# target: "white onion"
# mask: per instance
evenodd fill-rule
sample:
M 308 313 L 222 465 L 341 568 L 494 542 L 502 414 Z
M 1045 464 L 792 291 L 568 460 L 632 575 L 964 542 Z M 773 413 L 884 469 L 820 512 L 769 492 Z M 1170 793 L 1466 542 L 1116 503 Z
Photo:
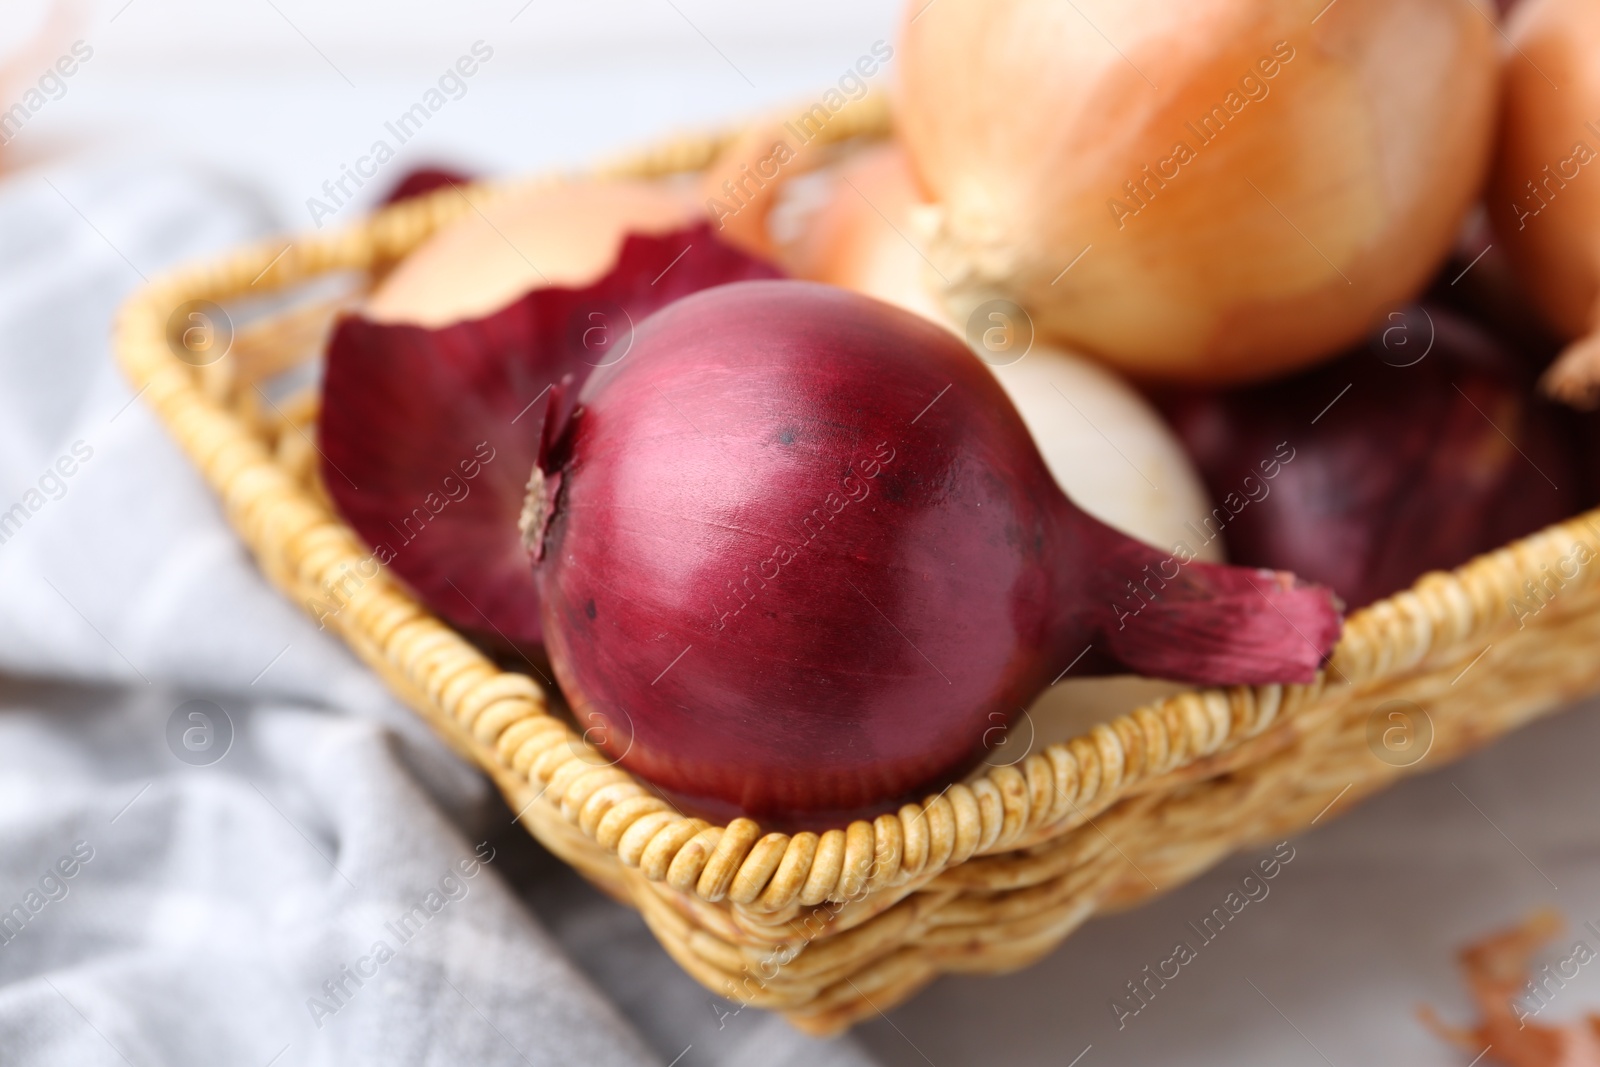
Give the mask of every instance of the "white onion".
M 1186 524 L 1199 524 L 1211 511 L 1210 501 L 1190 460 L 1159 414 L 1136 392 L 1104 368 L 1038 342 L 1024 358 L 1011 365 L 990 367 L 1025 421 L 1057 482 L 1080 507 L 1113 527 L 1169 552 L 1181 543 L 1192 546 L 1201 540 Z M 1222 562 L 1220 539 L 1212 539 L 1197 549 L 1198 558 Z

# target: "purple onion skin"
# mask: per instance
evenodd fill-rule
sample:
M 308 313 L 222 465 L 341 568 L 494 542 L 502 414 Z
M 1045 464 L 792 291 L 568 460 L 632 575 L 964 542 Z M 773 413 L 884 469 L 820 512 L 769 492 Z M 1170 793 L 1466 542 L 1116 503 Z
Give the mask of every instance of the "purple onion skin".
M 1239 563 L 1287 569 L 1333 589 L 1354 609 L 1408 587 L 1427 571 L 1451 568 L 1578 512 L 1583 502 L 1582 478 L 1574 463 L 1569 415 L 1535 396 L 1529 359 L 1511 353 L 1477 325 L 1435 304 L 1406 308 L 1375 334 L 1370 344 L 1314 371 L 1244 390 L 1166 395 L 1159 400 L 1222 510 L 1206 530 L 1220 527 L 1232 559 Z M 1285 442 L 1294 456 L 1268 481 L 1259 465 Z
M 1487 333 L 1533 375 L 1547 368 L 1565 347 L 1565 342 L 1542 321 L 1502 247 L 1493 243 L 1495 237 L 1484 218 L 1470 223 L 1458 241 L 1457 248 L 1418 303 L 1432 309 L 1441 306 Z
M 537 593 L 517 525 L 529 473 L 539 452 L 539 428 L 551 399 L 582 384 L 595 367 L 617 358 L 631 344 L 633 325 L 672 300 L 723 282 L 779 276 L 775 268 L 721 242 L 706 224 L 671 233 L 628 237 L 610 273 L 584 288 L 541 287 L 489 315 L 436 328 L 375 322 L 353 314 L 340 319 L 328 346 L 318 431 L 324 484 L 340 513 L 385 564 L 434 611 L 487 646 L 532 661 L 541 642 Z
M 406 173 L 381 202 L 385 206 L 422 196 L 448 186 L 470 184 L 474 179 L 469 174 L 449 167 L 425 166 L 415 168 Z
M 546 642 L 558 678 L 589 738 L 688 811 L 716 820 L 744 814 L 775 828 L 825 828 L 936 792 L 978 760 L 1022 707 L 1071 665 L 1074 675 L 1132 672 L 1207 683 L 1310 680 L 1341 626 L 1331 595 L 1279 574 L 1174 560 L 1091 519 L 1059 492 L 1019 418 L 987 369 L 958 341 L 921 318 L 847 291 L 805 282 L 744 282 L 690 296 L 648 319 L 627 358 L 592 377 L 572 418 L 545 459 L 547 523 L 532 528 Z M 1131 591 L 1142 581 L 1155 602 Z

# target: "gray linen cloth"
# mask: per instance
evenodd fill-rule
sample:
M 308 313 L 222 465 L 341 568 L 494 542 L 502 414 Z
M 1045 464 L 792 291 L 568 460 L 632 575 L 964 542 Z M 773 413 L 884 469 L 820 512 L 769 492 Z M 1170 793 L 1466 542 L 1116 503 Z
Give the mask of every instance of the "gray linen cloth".
M 151 160 L 93 160 L 0 179 L 0 1063 L 11 1065 L 575 1064 L 750 1063 L 867 1064 L 851 1042 L 814 1042 L 754 1008 L 734 1015 L 679 972 L 633 915 L 599 896 L 530 841 L 480 776 L 449 753 L 340 646 L 270 589 L 224 521 L 210 492 L 113 367 L 107 342 L 116 306 L 146 275 L 275 229 L 255 194 L 219 177 Z M 529 901 L 558 924 L 558 942 L 528 910 Z

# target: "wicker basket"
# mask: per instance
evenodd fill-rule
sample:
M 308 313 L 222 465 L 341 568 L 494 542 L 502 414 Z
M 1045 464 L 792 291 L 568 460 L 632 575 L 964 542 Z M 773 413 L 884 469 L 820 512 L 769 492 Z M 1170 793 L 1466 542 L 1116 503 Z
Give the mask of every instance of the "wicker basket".
M 1600 557 L 1600 511 L 1548 529 L 1356 613 L 1316 683 L 1189 692 L 1128 713 L 1077 738 L 959 782 L 922 804 L 818 835 L 767 833 L 746 818 L 718 827 L 684 816 L 582 742 L 533 678 L 505 670 L 431 614 L 384 571 L 361 583 L 344 609 L 326 620 L 449 744 L 488 773 L 534 836 L 600 886 L 638 909 L 669 953 L 707 988 L 735 1002 L 780 1010 L 805 1031 L 831 1033 L 901 1001 L 941 972 L 999 972 L 1028 965 L 1095 913 L 1132 904 L 1200 873 L 1233 850 L 1292 834 L 1413 771 L 1433 767 L 1599 687 L 1600 589 L 1592 568 L 1571 566 L 1577 544 Z M 273 402 L 263 385 L 316 358 L 340 300 L 304 299 L 304 289 L 337 273 L 369 280 L 471 206 L 460 192 L 449 190 L 389 208 L 346 231 L 262 244 L 157 280 L 128 301 L 117 326 L 116 347 L 127 374 L 221 497 L 228 517 L 273 582 L 303 605 L 368 558 L 364 546 L 331 509 L 315 477 L 315 391 Z M 253 304 L 257 320 L 239 330 L 225 359 L 200 368 L 177 359 L 166 338 L 172 309 L 194 299 L 225 303 L 240 322 Z M 652 177 L 705 168 L 730 136 L 685 137 L 595 173 Z M 1432 729 L 1425 760 L 1394 759 L 1378 741 L 1395 701 L 1406 701 L 1413 727 Z M 824 131 L 829 139 L 884 135 L 889 119 L 880 104 L 844 111 Z M 1538 585 L 1538 612 L 1512 609 Z M 497 191 L 477 186 L 472 195 L 481 206 Z

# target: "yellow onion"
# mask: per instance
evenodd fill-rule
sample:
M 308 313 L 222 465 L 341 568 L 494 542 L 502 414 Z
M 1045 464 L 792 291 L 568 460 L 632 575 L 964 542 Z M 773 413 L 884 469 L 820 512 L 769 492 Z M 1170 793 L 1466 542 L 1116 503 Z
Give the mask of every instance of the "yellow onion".
M 1192 462 L 1160 416 L 1144 398 L 1103 367 L 1038 342 L 1025 356 L 1013 364 L 990 367 L 1021 415 L 1055 479 L 1076 503 L 1106 523 L 1155 547 L 1170 550 L 1181 544 L 1194 547 L 1197 559 L 1223 560 L 1220 538 L 1201 543 L 1194 531 L 1211 512 L 1209 497 Z
M 586 182 L 532 188 L 468 211 L 415 249 L 373 290 L 364 313 L 372 321 L 438 327 L 498 310 L 532 289 L 549 286 L 579 288 L 594 283 L 612 268 L 626 235 L 656 235 L 682 229 L 703 218 L 691 190 L 657 182 Z
M 1479 189 L 1492 134 L 1496 81 L 1493 25 L 1469 0 L 1077 0 L 942 0 L 912 7 L 903 28 L 898 118 L 918 176 L 935 201 L 927 245 L 958 314 L 995 295 L 1027 306 L 1042 333 L 1143 379 L 1215 383 L 1258 379 L 1308 364 L 1361 337 L 1383 310 L 1419 291 L 1449 250 L 1452 236 Z
M 1512 46 L 1503 58 L 1503 103 L 1500 138 L 1487 201 L 1496 234 L 1506 249 L 1526 293 L 1551 326 L 1566 339 L 1576 339 L 1548 374 L 1545 385 L 1560 398 L 1591 407 L 1600 395 L 1600 247 L 1600 97 L 1600 7 L 1582 0 L 1525 0 L 1515 8 L 1507 29 Z
M 774 258 L 775 246 L 768 228 L 768 217 L 788 181 L 807 170 L 818 154 L 808 150 L 800 161 L 788 135 L 776 121 L 760 121 L 736 137 L 723 148 L 697 181 L 706 212 L 720 238 L 749 253 L 770 259 Z
M 774 238 L 772 216 L 796 180 L 839 157 L 841 146 L 816 138 L 802 139 L 803 130 L 794 123 L 775 116 L 754 123 L 724 146 L 697 181 L 705 213 L 719 238 L 754 256 L 782 262 L 783 242 Z
M 916 218 L 931 209 L 916 182 L 903 148 L 892 142 L 861 150 L 827 176 L 828 188 L 822 204 L 805 220 L 798 236 L 781 254 L 783 265 L 796 275 L 852 289 L 919 314 L 955 330 L 928 281 L 933 269 L 918 246 Z

